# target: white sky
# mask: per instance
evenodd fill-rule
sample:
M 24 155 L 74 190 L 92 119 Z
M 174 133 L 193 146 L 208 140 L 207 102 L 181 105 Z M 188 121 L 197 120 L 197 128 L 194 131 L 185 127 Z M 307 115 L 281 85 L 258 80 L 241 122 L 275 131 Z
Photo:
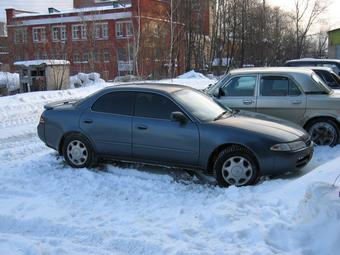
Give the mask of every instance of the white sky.
M 320 29 L 324 29 L 326 30 L 334 28 L 340 28 L 340 0 L 324 0 L 329 3 L 328 4 L 328 8 L 327 12 L 323 15 L 322 19 L 318 22 L 319 28 Z M 281 7 L 281 8 L 289 11 L 293 11 L 294 10 L 294 6 L 295 0 L 266 0 L 268 4 L 269 4 Z M 314 29 L 318 29 L 316 26 Z
M 0 21 L 5 21 L 5 9 L 12 7 L 17 9 L 21 9 L 42 12 L 42 11 L 46 12 L 48 7 L 63 8 L 71 8 L 74 0 L 0 0 Z M 329 3 L 329 7 L 327 13 L 325 14 L 322 22 L 319 22 L 319 26 L 323 29 L 336 28 L 340 27 L 340 0 L 325 0 Z M 266 0 L 268 4 L 279 6 L 284 9 L 289 10 L 293 10 L 293 5 L 295 0 Z

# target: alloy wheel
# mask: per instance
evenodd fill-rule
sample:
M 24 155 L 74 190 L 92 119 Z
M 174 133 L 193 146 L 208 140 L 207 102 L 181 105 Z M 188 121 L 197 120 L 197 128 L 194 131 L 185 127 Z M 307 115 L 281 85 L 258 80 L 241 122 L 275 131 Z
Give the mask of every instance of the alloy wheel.
M 252 178 L 253 174 L 253 169 L 251 164 L 246 158 L 239 156 L 233 156 L 235 157 L 228 158 L 225 162 L 222 167 L 222 175 L 225 181 L 230 185 L 241 186 L 245 184 Z
M 337 132 L 333 125 L 330 124 L 326 122 L 318 122 L 311 126 L 312 127 L 308 130 L 314 143 L 318 145 L 325 145 L 325 146 L 334 144 L 336 137 L 336 132 Z
M 68 158 L 74 165 L 79 166 L 85 163 L 88 157 L 88 152 L 87 148 L 84 143 L 78 140 L 74 140 L 70 142 L 67 147 L 67 154 Z

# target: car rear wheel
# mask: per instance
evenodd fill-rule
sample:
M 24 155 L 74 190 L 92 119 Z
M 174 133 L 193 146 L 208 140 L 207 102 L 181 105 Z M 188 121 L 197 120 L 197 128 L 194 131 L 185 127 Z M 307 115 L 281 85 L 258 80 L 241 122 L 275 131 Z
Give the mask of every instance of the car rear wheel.
M 77 134 L 72 134 L 74 135 L 67 136 L 65 139 L 63 147 L 63 154 L 66 161 L 69 165 L 75 168 L 84 168 L 89 167 L 92 163 L 94 157 L 93 155 L 93 151 L 92 147 L 87 139 L 81 135 Z
M 319 145 L 328 146 L 333 146 L 337 145 L 339 136 L 339 131 L 337 125 L 331 120 L 316 120 L 307 125 L 306 129 L 311 136 L 311 138 L 315 144 Z
M 231 185 L 240 186 L 244 186 L 253 184 L 257 181 L 259 174 L 257 163 L 255 158 L 251 152 L 244 148 L 239 146 L 230 146 L 219 153 L 219 154 L 214 164 L 214 169 L 218 185 L 222 187 L 227 187 Z

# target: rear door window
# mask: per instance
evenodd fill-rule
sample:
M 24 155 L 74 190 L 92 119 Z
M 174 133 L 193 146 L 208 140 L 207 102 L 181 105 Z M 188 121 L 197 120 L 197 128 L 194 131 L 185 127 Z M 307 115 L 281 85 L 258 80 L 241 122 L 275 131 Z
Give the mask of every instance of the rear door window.
M 286 77 L 280 76 L 264 76 L 261 78 L 260 87 L 260 94 L 261 96 L 270 97 L 274 97 L 293 96 L 297 96 L 301 94 L 301 92 L 297 86 L 293 81 Z
M 176 104 L 166 97 L 158 94 L 152 93 L 136 93 L 135 116 L 140 117 L 159 119 L 170 120 L 170 116 L 172 112 L 178 111 L 182 112 Z
M 98 112 L 114 114 L 125 115 L 133 115 L 134 96 L 134 92 L 112 92 L 106 94 L 102 96 L 93 104 L 92 109 L 93 111 Z

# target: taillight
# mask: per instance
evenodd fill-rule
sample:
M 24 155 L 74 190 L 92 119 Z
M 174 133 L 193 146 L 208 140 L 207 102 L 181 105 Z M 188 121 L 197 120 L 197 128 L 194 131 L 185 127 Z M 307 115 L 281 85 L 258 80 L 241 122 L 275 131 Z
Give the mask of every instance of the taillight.
M 41 115 L 39 122 L 40 124 L 44 124 L 45 122 L 45 118 L 42 116 Z

